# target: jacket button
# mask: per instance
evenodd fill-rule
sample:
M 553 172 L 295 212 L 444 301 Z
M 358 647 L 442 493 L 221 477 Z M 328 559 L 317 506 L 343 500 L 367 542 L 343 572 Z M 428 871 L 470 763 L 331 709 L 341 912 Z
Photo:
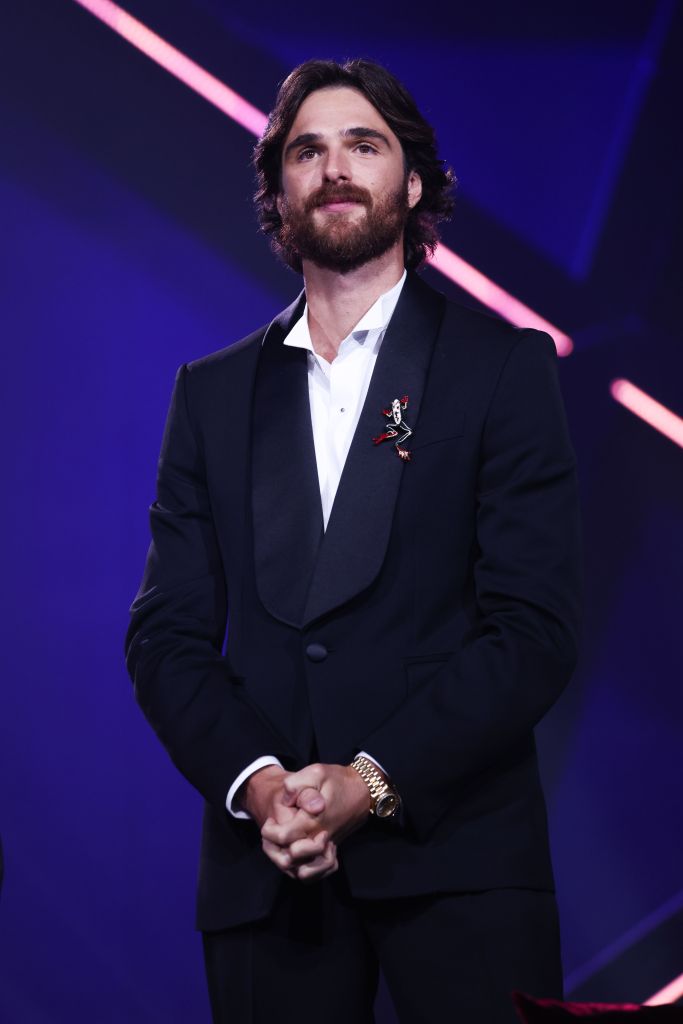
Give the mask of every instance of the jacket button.
M 311 643 L 306 648 L 306 654 L 309 659 L 314 662 L 320 662 L 326 659 L 328 652 L 327 648 L 323 645 L 319 643 Z

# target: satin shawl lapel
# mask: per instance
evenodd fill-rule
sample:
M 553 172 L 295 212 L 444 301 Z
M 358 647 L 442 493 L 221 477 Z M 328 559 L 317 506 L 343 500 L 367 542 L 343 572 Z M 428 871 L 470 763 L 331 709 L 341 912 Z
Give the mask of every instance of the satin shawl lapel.
M 304 612 L 304 623 L 310 622 L 345 602 L 370 585 L 379 571 L 385 556 L 393 519 L 394 509 L 403 473 L 411 473 L 411 464 L 401 461 L 389 441 L 374 447 L 371 439 L 381 433 L 386 422 L 381 412 L 394 398 L 409 397 L 405 421 L 415 429 L 431 354 L 445 310 L 445 299 L 426 285 L 414 274 L 409 274 L 388 328 L 377 359 L 368 393 L 349 452 L 326 531 L 319 550 Z
M 297 626 L 301 624 L 310 580 L 323 531 L 323 519 L 308 396 L 307 351 L 283 345 L 284 338 L 303 311 L 305 299 L 303 294 L 273 322 L 266 333 L 258 362 L 253 409 L 252 452 L 252 501 L 256 579 L 259 596 L 270 613 L 286 623 Z

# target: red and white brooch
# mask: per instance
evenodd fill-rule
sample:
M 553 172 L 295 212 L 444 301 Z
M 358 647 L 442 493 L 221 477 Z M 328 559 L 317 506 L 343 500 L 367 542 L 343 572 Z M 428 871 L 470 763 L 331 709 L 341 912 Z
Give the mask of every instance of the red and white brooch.
M 408 406 L 408 396 L 393 399 L 390 407 L 382 410 L 382 414 L 387 417 L 389 421 L 384 432 L 378 436 L 372 439 L 374 445 L 378 445 L 387 440 L 394 439 L 394 447 L 399 457 L 404 461 L 411 461 L 411 452 L 401 445 L 414 433 L 403 418 L 403 412 Z

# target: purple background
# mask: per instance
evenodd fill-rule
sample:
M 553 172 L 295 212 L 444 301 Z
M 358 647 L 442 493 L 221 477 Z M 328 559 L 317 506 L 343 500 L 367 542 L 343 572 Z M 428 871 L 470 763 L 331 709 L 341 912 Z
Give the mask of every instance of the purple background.
M 266 321 L 298 292 L 300 280 L 276 264 L 256 230 L 250 201 L 252 137 L 69 0 L 6 4 L 0 19 L 0 209 L 3 249 L 0 286 L 4 460 L 3 712 L 0 721 L 0 827 L 7 863 L 0 907 L 0 1020 L 9 1024 L 208 1021 L 200 947 L 192 922 L 201 801 L 174 769 L 135 705 L 121 654 L 128 609 L 143 567 L 158 448 L 176 366 L 235 340 Z M 220 0 L 133 0 L 126 8 L 265 111 L 287 70 L 309 56 L 367 55 L 386 63 L 412 90 L 460 179 L 456 215 L 444 234 L 448 245 L 573 336 L 577 350 L 559 367 L 582 478 L 588 601 L 582 659 L 570 689 L 539 730 L 550 813 L 568 988 L 580 996 L 641 1001 L 683 971 L 683 886 L 680 796 L 683 706 L 680 626 L 682 566 L 683 452 L 610 399 L 608 382 L 623 375 L 683 415 L 679 315 L 681 198 L 680 103 L 681 8 L 672 0 L 643 0 L 638 4 L 578 2 L 567 8 L 494 0 L 402 17 L 394 5 L 321 6 L 305 0 L 293 11 L 268 1 L 236 15 Z M 426 279 L 455 298 L 464 298 L 455 286 L 430 270 Z M 383 992 L 379 1020 L 395 1020 Z

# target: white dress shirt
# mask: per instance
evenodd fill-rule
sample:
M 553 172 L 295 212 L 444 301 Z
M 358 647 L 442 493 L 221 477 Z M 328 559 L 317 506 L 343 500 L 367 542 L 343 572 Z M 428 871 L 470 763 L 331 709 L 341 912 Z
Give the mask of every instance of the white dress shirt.
M 284 340 L 285 345 L 306 349 L 308 353 L 308 388 L 315 452 L 324 523 L 327 527 L 344 466 L 365 400 L 376 361 L 387 327 L 399 298 L 406 276 L 406 270 L 393 288 L 381 295 L 341 343 L 336 357 L 331 364 L 315 352 L 310 335 L 307 306 Z M 246 779 L 257 770 L 269 764 L 282 765 L 273 755 L 264 755 L 247 766 L 231 785 L 226 802 L 227 809 L 236 818 L 249 818 L 248 813 L 232 807 L 235 794 Z M 362 750 L 363 754 L 381 767 L 370 755 Z

